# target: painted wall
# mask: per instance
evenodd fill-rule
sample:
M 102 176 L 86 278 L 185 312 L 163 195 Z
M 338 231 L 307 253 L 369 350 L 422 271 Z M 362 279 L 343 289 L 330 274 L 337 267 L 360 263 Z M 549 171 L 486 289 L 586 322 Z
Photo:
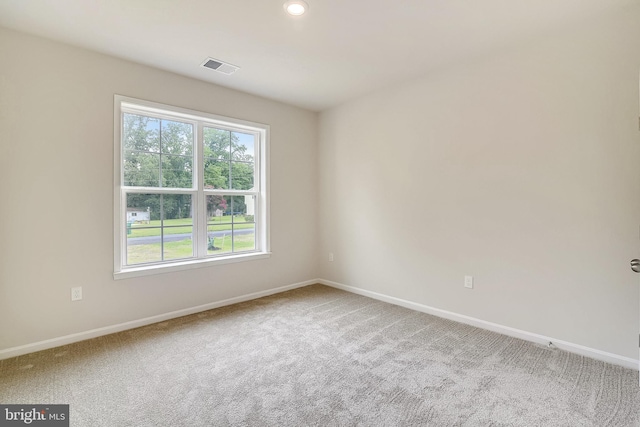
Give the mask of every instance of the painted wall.
M 208 303 L 299 282 L 318 277 L 316 249 L 317 182 L 316 157 L 317 114 L 279 103 L 110 57 L 14 32 L 0 29 L 0 288 L 0 350 Z M 113 94 L 119 94 L 271 125 L 271 244 L 273 255 L 268 259 L 117 281 L 113 281 Z M 70 287 L 82 286 L 84 299 L 80 302 L 70 302 Z
M 0 28 L 0 350 L 190 307 L 320 277 L 636 359 L 639 310 L 638 277 L 629 270 L 628 260 L 640 256 L 640 138 L 637 128 L 640 57 L 640 7 L 595 24 L 551 35 L 517 48 L 450 68 L 351 102 L 321 114 L 319 125 L 315 113 L 140 65 Z M 112 277 L 113 93 L 155 101 L 271 125 L 271 259 L 116 281 Z M 83 285 L 84 301 L 71 303 L 70 287 Z M 463 275 L 475 276 L 475 290 L 463 289 Z M 327 262 L 329 251 L 335 253 L 335 262 Z
M 640 8 L 634 7 L 581 28 L 566 29 L 509 50 L 453 67 L 348 103 L 321 114 L 319 134 L 321 277 L 326 279 L 635 359 L 638 355 L 639 303 L 638 276 L 629 270 L 629 260 L 640 256 L 640 135 L 638 131 L 638 74 L 640 63 Z M 474 290 L 463 288 L 465 274 L 475 277 Z M 334 252 L 336 261 L 329 263 L 327 253 Z

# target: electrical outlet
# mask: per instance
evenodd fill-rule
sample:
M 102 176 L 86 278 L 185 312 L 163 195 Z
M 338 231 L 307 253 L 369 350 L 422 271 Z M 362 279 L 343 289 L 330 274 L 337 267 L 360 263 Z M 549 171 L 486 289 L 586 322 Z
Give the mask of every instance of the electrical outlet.
M 334 260 L 334 254 L 331 252 L 330 252 L 328 257 L 330 262 L 333 262 Z
M 71 300 L 74 301 L 82 300 L 82 287 L 73 287 L 75 288 L 71 288 Z
M 465 276 L 464 279 L 464 287 L 467 288 L 473 289 L 473 276 Z

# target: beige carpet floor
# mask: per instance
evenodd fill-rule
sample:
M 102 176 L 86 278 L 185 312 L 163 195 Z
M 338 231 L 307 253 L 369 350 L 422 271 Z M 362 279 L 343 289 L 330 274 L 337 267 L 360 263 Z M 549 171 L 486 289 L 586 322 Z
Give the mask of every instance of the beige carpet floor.
M 640 426 L 640 398 L 638 372 L 424 314 L 320 285 L 305 288 L 49 350 L 0 361 L 0 403 L 70 403 L 71 426 L 419 426 Z

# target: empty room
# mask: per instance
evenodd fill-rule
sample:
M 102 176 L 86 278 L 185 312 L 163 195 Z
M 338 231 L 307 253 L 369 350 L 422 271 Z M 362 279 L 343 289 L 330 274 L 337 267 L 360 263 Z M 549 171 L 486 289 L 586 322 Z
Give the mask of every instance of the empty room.
M 117 426 L 639 426 L 640 244 L 640 4 L 635 0 L 409 0 L 405 1 L 267 0 L 0 0 L 0 425 Z

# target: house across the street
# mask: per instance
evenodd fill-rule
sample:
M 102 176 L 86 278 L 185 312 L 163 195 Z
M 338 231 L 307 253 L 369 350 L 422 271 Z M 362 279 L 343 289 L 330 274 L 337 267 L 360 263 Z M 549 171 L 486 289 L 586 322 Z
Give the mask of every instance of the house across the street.
M 150 219 L 150 210 L 143 210 L 136 208 L 127 208 L 126 214 L 127 218 L 126 217 L 127 223 L 140 222 L 148 222 Z

